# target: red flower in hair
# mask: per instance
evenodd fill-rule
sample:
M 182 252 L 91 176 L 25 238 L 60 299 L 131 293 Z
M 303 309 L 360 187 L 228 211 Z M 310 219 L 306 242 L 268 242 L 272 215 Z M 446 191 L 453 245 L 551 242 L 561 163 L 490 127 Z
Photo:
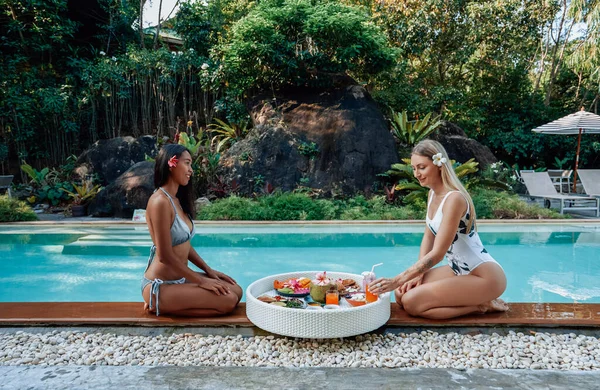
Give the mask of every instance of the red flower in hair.
M 177 166 L 178 162 L 178 160 L 176 156 L 174 154 L 168 161 L 168 166 L 171 168 L 175 168 Z

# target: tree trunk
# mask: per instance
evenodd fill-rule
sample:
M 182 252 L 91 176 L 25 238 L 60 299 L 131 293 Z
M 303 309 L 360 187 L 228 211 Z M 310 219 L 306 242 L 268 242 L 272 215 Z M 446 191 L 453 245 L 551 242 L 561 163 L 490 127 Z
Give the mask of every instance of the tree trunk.
M 144 37 L 143 26 L 143 11 L 145 0 L 140 0 L 140 8 L 139 25 L 139 29 L 140 41 L 141 47 L 145 49 Z
M 158 22 L 155 35 L 154 44 L 154 48 L 157 49 L 158 47 L 159 37 L 161 25 L 161 17 L 162 5 L 163 1 L 161 0 L 160 0 L 159 5 L 158 18 Z
M 562 14 L 558 32 L 556 37 L 552 55 L 552 62 L 549 79 L 546 90 L 546 95 L 544 103 L 545 106 L 549 106 L 552 92 L 552 88 L 558 74 L 564 54 L 567 45 L 569 41 L 569 37 L 574 24 L 573 20 L 570 26 L 562 43 L 562 47 L 559 54 L 558 52 L 561 41 L 561 35 L 567 16 L 568 8 L 567 1 L 563 0 L 563 14 Z

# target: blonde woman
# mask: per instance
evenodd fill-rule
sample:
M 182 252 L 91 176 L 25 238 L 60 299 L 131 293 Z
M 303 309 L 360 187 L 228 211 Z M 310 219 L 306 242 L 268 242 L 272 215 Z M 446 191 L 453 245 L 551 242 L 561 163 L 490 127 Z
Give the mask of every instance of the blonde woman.
M 395 290 L 396 302 L 411 315 L 434 319 L 447 319 L 478 312 L 505 311 L 509 309 L 506 303 L 498 298 L 505 290 L 507 282 L 503 269 L 485 249 L 476 231 L 476 213 L 471 197 L 460 182 L 454 171 L 443 145 L 431 140 L 424 140 L 414 147 L 411 157 L 411 165 L 420 185 L 429 188 L 428 202 L 425 231 L 420 248 L 419 259 L 416 263 L 394 278 L 380 278 L 371 283 L 369 287 L 373 293 L 378 294 Z M 447 256 L 448 264 L 434 268 L 444 257 Z

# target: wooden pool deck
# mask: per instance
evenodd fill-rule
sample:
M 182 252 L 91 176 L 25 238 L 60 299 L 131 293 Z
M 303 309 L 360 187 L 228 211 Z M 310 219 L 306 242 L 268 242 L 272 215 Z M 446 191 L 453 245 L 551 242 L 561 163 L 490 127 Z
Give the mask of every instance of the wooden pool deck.
M 0 303 L 0 326 L 134 326 L 167 327 L 179 326 L 208 327 L 252 327 L 253 325 L 246 316 L 245 303 L 241 303 L 233 313 L 225 316 L 209 318 L 193 318 L 151 315 L 143 310 L 143 303 L 135 302 L 51 302 L 26 303 L 19 302 L 15 303 Z M 456 326 L 475 327 L 585 327 L 600 328 L 600 304 L 524 303 L 511 303 L 509 312 L 471 315 L 448 320 L 430 320 L 410 316 L 396 305 L 392 304 L 391 317 L 387 323 L 388 327 L 452 327 Z

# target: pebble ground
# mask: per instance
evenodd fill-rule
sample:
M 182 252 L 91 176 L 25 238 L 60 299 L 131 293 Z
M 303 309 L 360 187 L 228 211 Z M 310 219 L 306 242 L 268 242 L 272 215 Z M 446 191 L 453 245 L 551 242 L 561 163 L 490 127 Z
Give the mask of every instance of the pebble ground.
M 344 367 L 348 368 L 371 367 L 404 368 L 452 368 L 461 370 L 475 368 L 510 369 L 600 370 L 600 343 L 596 335 L 528 331 L 522 332 L 509 331 L 502 335 L 497 333 L 469 335 L 452 332 L 425 331 L 410 333 L 369 334 L 352 338 L 325 340 L 297 339 L 273 336 L 209 335 L 182 333 L 151 335 L 128 335 L 99 331 L 56 330 L 42 333 L 22 331 L 0 333 L 0 365 L 8 366 L 21 365 L 54 366 L 60 365 L 161 366 L 279 367 Z

